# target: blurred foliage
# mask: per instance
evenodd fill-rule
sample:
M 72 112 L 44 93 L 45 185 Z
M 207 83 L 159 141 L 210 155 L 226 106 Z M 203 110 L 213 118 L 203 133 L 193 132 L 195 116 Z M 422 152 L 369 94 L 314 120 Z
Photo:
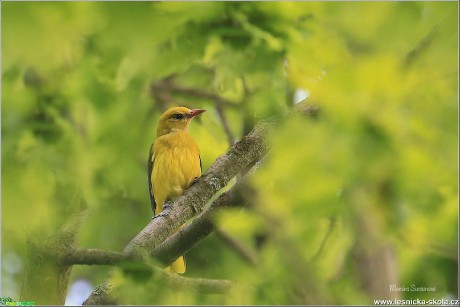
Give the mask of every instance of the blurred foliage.
M 90 214 L 80 230 L 79 247 L 121 250 L 151 218 L 146 175 L 146 157 L 155 132 L 157 118 L 168 105 L 181 104 L 210 110 L 191 125 L 191 131 L 200 146 L 204 171 L 230 146 L 214 100 L 169 89 L 160 81 L 172 80 L 176 85 L 218 95 L 233 103 L 223 105 L 230 131 L 239 139 L 260 119 L 289 110 L 296 90 L 306 89 L 322 107 L 317 121 L 295 116 L 282 123 L 271 141 L 273 149 L 253 180 L 258 192 L 251 199 L 251 209 L 224 211 L 218 221 L 224 230 L 259 251 L 259 265 L 251 266 L 214 234 L 187 254 L 188 271 L 185 276 L 232 279 L 243 287 L 225 296 L 167 289 L 153 278 L 146 281 L 118 271 L 116 279 L 122 304 L 368 304 L 372 298 L 359 284 L 360 268 L 353 265 L 352 252 L 359 239 L 372 246 L 376 242 L 388 242 L 394 247 L 399 285 L 436 287 L 436 292 L 402 292 L 402 298 L 431 299 L 458 295 L 458 103 L 458 2 L 380 2 L 376 3 L 304 2 L 135 2 L 2 2 L 2 259 L 2 294 L 17 298 L 25 268 L 18 263 L 26 258 L 26 238 L 44 239 L 63 224 L 69 215 L 88 207 Z M 74 267 L 72 279 L 86 278 L 94 285 L 104 280 L 108 267 Z M 4 261 L 14 259 L 15 271 Z

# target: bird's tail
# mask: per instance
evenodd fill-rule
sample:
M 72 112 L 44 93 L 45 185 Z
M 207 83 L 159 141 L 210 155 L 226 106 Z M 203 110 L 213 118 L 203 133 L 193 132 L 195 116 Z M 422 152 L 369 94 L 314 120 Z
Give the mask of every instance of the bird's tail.
M 182 274 L 184 273 L 186 269 L 186 265 L 185 256 L 181 256 L 172 263 L 169 267 L 165 268 L 165 270 L 174 273 Z
M 177 258 L 171 265 L 164 269 L 166 271 L 174 273 L 183 274 L 186 270 L 186 263 L 185 256 L 180 256 L 182 257 Z M 180 230 L 185 226 L 183 225 L 176 230 L 176 232 Z

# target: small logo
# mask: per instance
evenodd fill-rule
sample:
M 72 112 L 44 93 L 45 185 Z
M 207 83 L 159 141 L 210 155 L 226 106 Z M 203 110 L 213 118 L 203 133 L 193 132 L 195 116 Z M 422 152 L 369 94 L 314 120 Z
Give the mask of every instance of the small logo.
M 9 297 L 1 297 L 0 300 L 0 305 L 3 306 L 33 306 L 36 304 L 33 302 L 28 302 L 16 301 Z
M 8 297 L 1 297 L 0 300 L 0 305 L 3 305 L 1 306 L 8 304 L 6 303 L 11 302 L 13 301 L 12 298 Z

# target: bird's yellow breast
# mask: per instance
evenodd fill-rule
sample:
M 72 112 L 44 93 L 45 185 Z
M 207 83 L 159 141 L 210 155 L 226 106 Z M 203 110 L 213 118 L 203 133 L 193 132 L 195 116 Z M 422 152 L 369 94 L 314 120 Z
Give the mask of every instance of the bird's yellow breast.
M 187 131 L 179 131 L 178 132 L 170 133 L 157 138 L 153 146 L 153 167 L 151 179 L 155 201 L 157 205 L 155 214 L 160 213 L 163 209 L 163 205 L 166 201 L 171 200 L 181 195 L 186 188 L 191 184 L 195 177 L 199 177 L 201 174 L 199 151 L 198 147 Z

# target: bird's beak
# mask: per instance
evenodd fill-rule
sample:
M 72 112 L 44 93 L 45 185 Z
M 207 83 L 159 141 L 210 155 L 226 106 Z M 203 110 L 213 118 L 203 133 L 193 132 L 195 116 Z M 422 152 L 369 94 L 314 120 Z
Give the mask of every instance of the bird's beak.
M 192 118 L 206 111 L 207 110 L 201 109 L 193 109 L 189 111 L 191 112 L 190 113 L 188 117 L 191 118 Z

